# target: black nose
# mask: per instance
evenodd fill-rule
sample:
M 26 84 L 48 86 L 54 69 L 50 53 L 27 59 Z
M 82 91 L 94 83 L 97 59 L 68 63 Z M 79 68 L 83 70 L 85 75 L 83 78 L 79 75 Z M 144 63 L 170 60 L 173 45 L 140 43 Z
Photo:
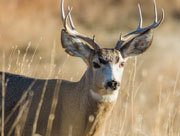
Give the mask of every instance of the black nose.
M 107 87 L 109 87 L 114 90 L 116 90 L 118 86 L 118 83 L 116 81 L 112 80 L 112 81 L 107 82 Z

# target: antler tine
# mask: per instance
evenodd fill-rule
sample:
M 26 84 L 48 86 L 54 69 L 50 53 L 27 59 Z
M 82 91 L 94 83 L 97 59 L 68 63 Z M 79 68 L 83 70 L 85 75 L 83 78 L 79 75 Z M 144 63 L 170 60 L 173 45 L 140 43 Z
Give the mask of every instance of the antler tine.
M 75 30 L 75 27 L 72 20 L 71 14 L 70 14 L 72 10 L 72 6 L 71 9 L 69 6 L 68 9 L 70 12 L 68 15 L 68 17 L 72 30 Z
M 67 22 L 67 16 L 65 15 L 64 8 L 64 0 L 61 0 L 61 19 L 64 27 L 66 31 L 70 31 L 72 30 L 68 27 Z M 70 12 L 69 10 L 68 12 Z M 71 33 L 72 33 L 72 32 L 71 31 Z
M 164 19 L 164 9 L 162 7 L 161 12 L 162 12 L 161 15 L 162 13 L 161 17 L 154 28 L 158 27 Z
M 61 19 L 64 27 L 65 27 L 65 21 L 64 23 L 65 19 L 64 6 L 64 0 L 61 0 L 61 12 L 60 10 L 61 15 Z
M 139 29 L 143 27 L 142 26 L 143 22 L 141 9 L 140 4 L 138 4 L 139 14 L 139 23 L 138 27 Z
M 154 22 L 156 22 L 157 24 L 158 18 L 157 11 L 156 0 L 153 0 L 154 10 L 154 14 L 155 14 L 154 18 Z
M 138 28 L 134 31 L 129 33 L 122 37 L 125 38 L 126 38 L 130 36 L 130 35 L 142 33 L 150 29 L 153 29 L 157 27 L 158 25 L 159 27 L 159 24 L 163 21 L 164 17 L 164 11 L 162 8 L 162 15 L 160 19 L 159 20 L 158 22 L 157 12 L 156 1 L 154 0 L 153 4 L 154 2 L 154 15 L 155 13 L 154 18 L 154 23 L 151 25 L 147 27 L 143 28 L 141 28 L 142 26 L 142 14 L 141 9 L 139 3 L 138 5 L 140 20 L 139 18 L 139 23 Z
M 95 40 L 88 37 L 77 32 L 73 23 L 70 12 L 71 12 L 72 8 L 68 7 L 67 15 L 65 15 L 64 8 L 64 0 L 61 0 L 61 17 L 65 30 L 71 35 L 81 39 L 90 44 L 95 50 L 96 51 L 100 49 L 100 47 L 93 41 Z M 71 27 L 71 29 L 67 24 L 67 19 L 69 19 L 69 23 Z

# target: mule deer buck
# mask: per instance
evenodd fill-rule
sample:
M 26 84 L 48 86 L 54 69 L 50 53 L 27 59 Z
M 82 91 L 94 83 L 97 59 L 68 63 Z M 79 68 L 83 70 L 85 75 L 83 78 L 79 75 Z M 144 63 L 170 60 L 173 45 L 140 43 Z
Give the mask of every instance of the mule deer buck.
M 6 120 L 9 114 L 11 114 L 15 106 L 23 96 L 26 90 L 31 90 L 34 94 L 31 98 L 31 104 L 25 120 L 23 127 L 19 129 L 24 136 L 33 135 L 37 133 L 44 136 L 46 135 L 59 136 L 68 136 L 69 134 L 73 136 L 100 136 L 104 135 L 106 122 L 116 102 L 121 84 L 121 80 L 123 73 L 125 61 L 129 58 L 141 54 L 149 48 L 151 44 L 153 36 L 153 30 L 161 23 L 164 18 L 164 12 L 162 9 L 162 17 L 158 20 L 155 0 L 154 1 L 154 23 L 148 27 L 142 28 L 142 15 L 140 5 L 138 5 L 140 18 L 138 28 L 134 31 L 120 37 L 115 47 L 116 48 L 102 48 L 96 43 L 94 39 L 81 34 L 75 29 L 71 16 L 71 10 L 69 7 L 66 15 L 64 11 L 64 0 L 61 0 L 61 17 L 64 27 L 61 32 L 61 38 L 62 46 L 69 55 L 82 58 L 87 65 L 87 70 L 79 82 L 72 82 L 59 79 L 40 79 L 30 78 L 23 76 L 0 72 L 1 78 L 5 82 L 1 87 L 1 91 L 6 85 L 6 96 L 1 95 L 2 106 L 4 107 L 3 98 L 5 98 L 5 111 L 3 111 L 1 107 L 2 116 L 5 112 L 5 123 L 0 131 L 4 131 L 8 135 L 13 134 L 12 127 L 18 115 L 18 109 L 14 111 L 10 119 Z M 20 114 L 23 118 L 26 115 Z M 48 129 L 50 125 L 52 129 Z M 54 101 L 55 97 L 57 101 Z

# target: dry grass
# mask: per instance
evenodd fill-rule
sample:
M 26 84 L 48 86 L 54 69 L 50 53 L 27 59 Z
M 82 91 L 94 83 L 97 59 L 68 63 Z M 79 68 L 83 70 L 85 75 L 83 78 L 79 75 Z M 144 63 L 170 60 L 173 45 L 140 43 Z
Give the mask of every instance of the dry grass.
M 145 54 L 135 59 L 129 60 L 125 71 L 122 85 L 117 105 L 108 124 L 106 136 L 180 136 L 180 87 L 179 74 L 180 70 L 179 53 L 180 49 L 179 45 L 180 41 L 179 36 L 180 34 L 179 21 L 180 11 L 180 4 L 178 0 L 171 1 L 171 7 L 167 1 L 157 0 L 159 7 L 165 7 L 166 18 L 164 24 L 156 30 L 153 44 L 151 49 Z M 74 81 L 79 80 L 86 68 L 85 64 L 77 58 L 71 58 L 64 53 L 60 46 L 59 36 L 60 36 L 61 23 L 59 17 L 59 5 L 60 1 L 54 1 L 48 0 L 45 2 L 42 0 L 37 1 L 33 0 L 30 2 L 26 0 L 14 0 L 13 2 L 0 0 L 0 7 L 1 12 L 0 21 L 0 55 L 5 51 L 5 56 L 1 55 L 0 64 L 1 70 L 40 78 L 62 78 Z M 70 1 L 67 2 L 73 4 L 73 16 L 77 26 L 80 31 L 90 35 L 96 34 L 96 40 L 100 43 L 102 47 L 113 47 L 119 36 L 120 31 L 125 33 L 135 28 L 138 20 L 136 1 L 132 2 L 127 0 L 106 0 L 104 1 L 86 0 Z M 152 15 L 151 5 L 151 1 L 141 1 L 145 20 L 145 24 L 151 23 Z M 21 106 L 22 112 L 29 112 L 26 108 L 30 103 L 31 96 L 25 96 L 30 98 L 28 102 L 24 102 L 24 97 L 20 101 L 16 106 Z M 13 126 L 18 135 L 22 134 L 18 124 L 18 117 Z M 2 121 L 1 130 L 3 130 L 3 124 L 4 120 L 2 115 Z M 53 121 L 50 119 L 49 127 Z M 89 2 L 88 6 L 85 2 Z M 33 130 L 35 132 L 36 125 Z

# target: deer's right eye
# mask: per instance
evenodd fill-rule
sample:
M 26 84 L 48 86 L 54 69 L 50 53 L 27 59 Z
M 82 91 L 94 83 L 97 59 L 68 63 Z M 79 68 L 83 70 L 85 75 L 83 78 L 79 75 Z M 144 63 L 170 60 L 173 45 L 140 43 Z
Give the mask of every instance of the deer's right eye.
M 98 63 L 94 62 L 93 63 L 93 67 L 96 68 L 100 68 L 101 67 Z

